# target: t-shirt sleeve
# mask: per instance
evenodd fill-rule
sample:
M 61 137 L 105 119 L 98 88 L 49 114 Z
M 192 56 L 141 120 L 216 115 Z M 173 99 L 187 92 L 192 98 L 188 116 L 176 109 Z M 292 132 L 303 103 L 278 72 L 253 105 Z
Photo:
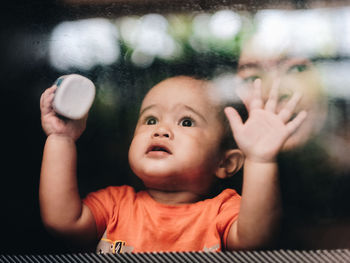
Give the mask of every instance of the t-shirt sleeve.
M 222 240 L 224 248 L 226 249 L 227 245 L 227 243 L 226 243 L 229 231 L 233 223 L 237 220 L 240 208 L 241 198 L 241 197 L 238 193 L 233 190 L 229 189 L 231 190 L 227 190 L 226 189 L 227 193 L 226 197 L 222 200 L 222 204 L 220 210 L 220 212 L 217 218 L 217 225 L 219 229 L 219 230 L 222 234 Z
M 98 236 L 102 236 L 105 231 L 108 224 L 112 217 L 116 216 L 114 211 L 118 211 L 120 203 L 121 198 L 125 193 L 129 187 L 125 186 L 121 186 L 119 187 L 109 187 L 89 194 L 83 199 L 83 203 L 89 208 L 93 215 L 95 220 Z

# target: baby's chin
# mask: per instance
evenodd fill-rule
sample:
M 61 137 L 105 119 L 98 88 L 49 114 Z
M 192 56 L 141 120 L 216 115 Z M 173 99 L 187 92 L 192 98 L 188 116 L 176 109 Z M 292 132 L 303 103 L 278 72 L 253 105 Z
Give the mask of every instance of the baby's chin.
M 153 164 L 142 166 L 144 167 L 139 167 L 139 169 L 135 169 L 134 171 L 137 176 L 142 179 L 145 178 L 145 179 L 149 178 L 150 179 L 154 178 L 156 180 L 166 179 L 169 178 L 169 179 L 177 174 L 177 171 L 168 166 L 170 165 L 155 163 L 151 163 Z
M 146 177 L 140 178 L 143 182 L 146 188 L 151 189 L 156 189 L 162 191 L 174 192 L 175 191 L 182 191 L 183 185 L 172 178 L 162 176 L 148 176 Z
M 134 171 L 137 176 L 146 184 L 155 184 L 158 182 L 164 184 L 170 183 L 170 182 L 175 180 L 176 178 L 176 176 L 172 173 L 165 169 L 154 169 L 150 168 L 152 169 Z

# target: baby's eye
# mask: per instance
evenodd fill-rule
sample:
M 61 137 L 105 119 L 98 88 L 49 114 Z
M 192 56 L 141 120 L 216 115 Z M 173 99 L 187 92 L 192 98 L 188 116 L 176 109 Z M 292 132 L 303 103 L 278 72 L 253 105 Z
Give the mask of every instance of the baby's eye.
M 179 124 L 181 126 L 186 127 L 190 127 L 194 126 L 194 121 L 192 119 L 188 118 L 185 118 L 181 120 Z
M 145 123 L 147 124 L 145 125 L 154 125 L 158 123 L 158 120 L 154 117 L 149 117 L 150 118 L 147 118 Z

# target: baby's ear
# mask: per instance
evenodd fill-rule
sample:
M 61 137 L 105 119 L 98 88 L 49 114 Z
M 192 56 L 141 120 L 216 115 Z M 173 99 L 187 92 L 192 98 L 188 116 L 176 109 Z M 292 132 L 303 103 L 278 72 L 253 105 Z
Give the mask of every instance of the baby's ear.
M 229 178 L 230 177 L 240 170 L 243 165 L 244 161 L 244 156 L 242 151 L 238 149 L 230 149 L 225 152 L 222 160 L 216 172 L 216 176 L 221 179 Z

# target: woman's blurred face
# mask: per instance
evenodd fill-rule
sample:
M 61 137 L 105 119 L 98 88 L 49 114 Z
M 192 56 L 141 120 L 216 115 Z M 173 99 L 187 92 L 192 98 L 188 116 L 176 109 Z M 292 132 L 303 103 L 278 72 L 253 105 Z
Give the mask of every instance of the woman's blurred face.
M 288 139 L 284 146 L 284 150 L 291 149 L 302 145 L 312 136 L 318 132 L 323 125 L 326 116 L 327 108 L 326 98 L 322 88 L 321 80 L 316 70 L 312 64 L 307 58 L 299 57 L 290 57 L 280 53 L 276 54 L 260 50 L 258 46 L 248 43 L 243 49 L 239 61 L 238 70 L 238 74 L 247 84 L 252 83 L 257 77 L 262 80 L 263 93 L 266 99 L 273 82 L 280 81 L 280 106 L 287 102 L 294 92 L 298 92 L 302 94 L 302 98 L 298 106 L 295 111 L 295 115 L 302 110 L 306 110 L 308 114 L 307 118 L 297 132 Z M 252 85 L 247 85 L 248 89 Z

